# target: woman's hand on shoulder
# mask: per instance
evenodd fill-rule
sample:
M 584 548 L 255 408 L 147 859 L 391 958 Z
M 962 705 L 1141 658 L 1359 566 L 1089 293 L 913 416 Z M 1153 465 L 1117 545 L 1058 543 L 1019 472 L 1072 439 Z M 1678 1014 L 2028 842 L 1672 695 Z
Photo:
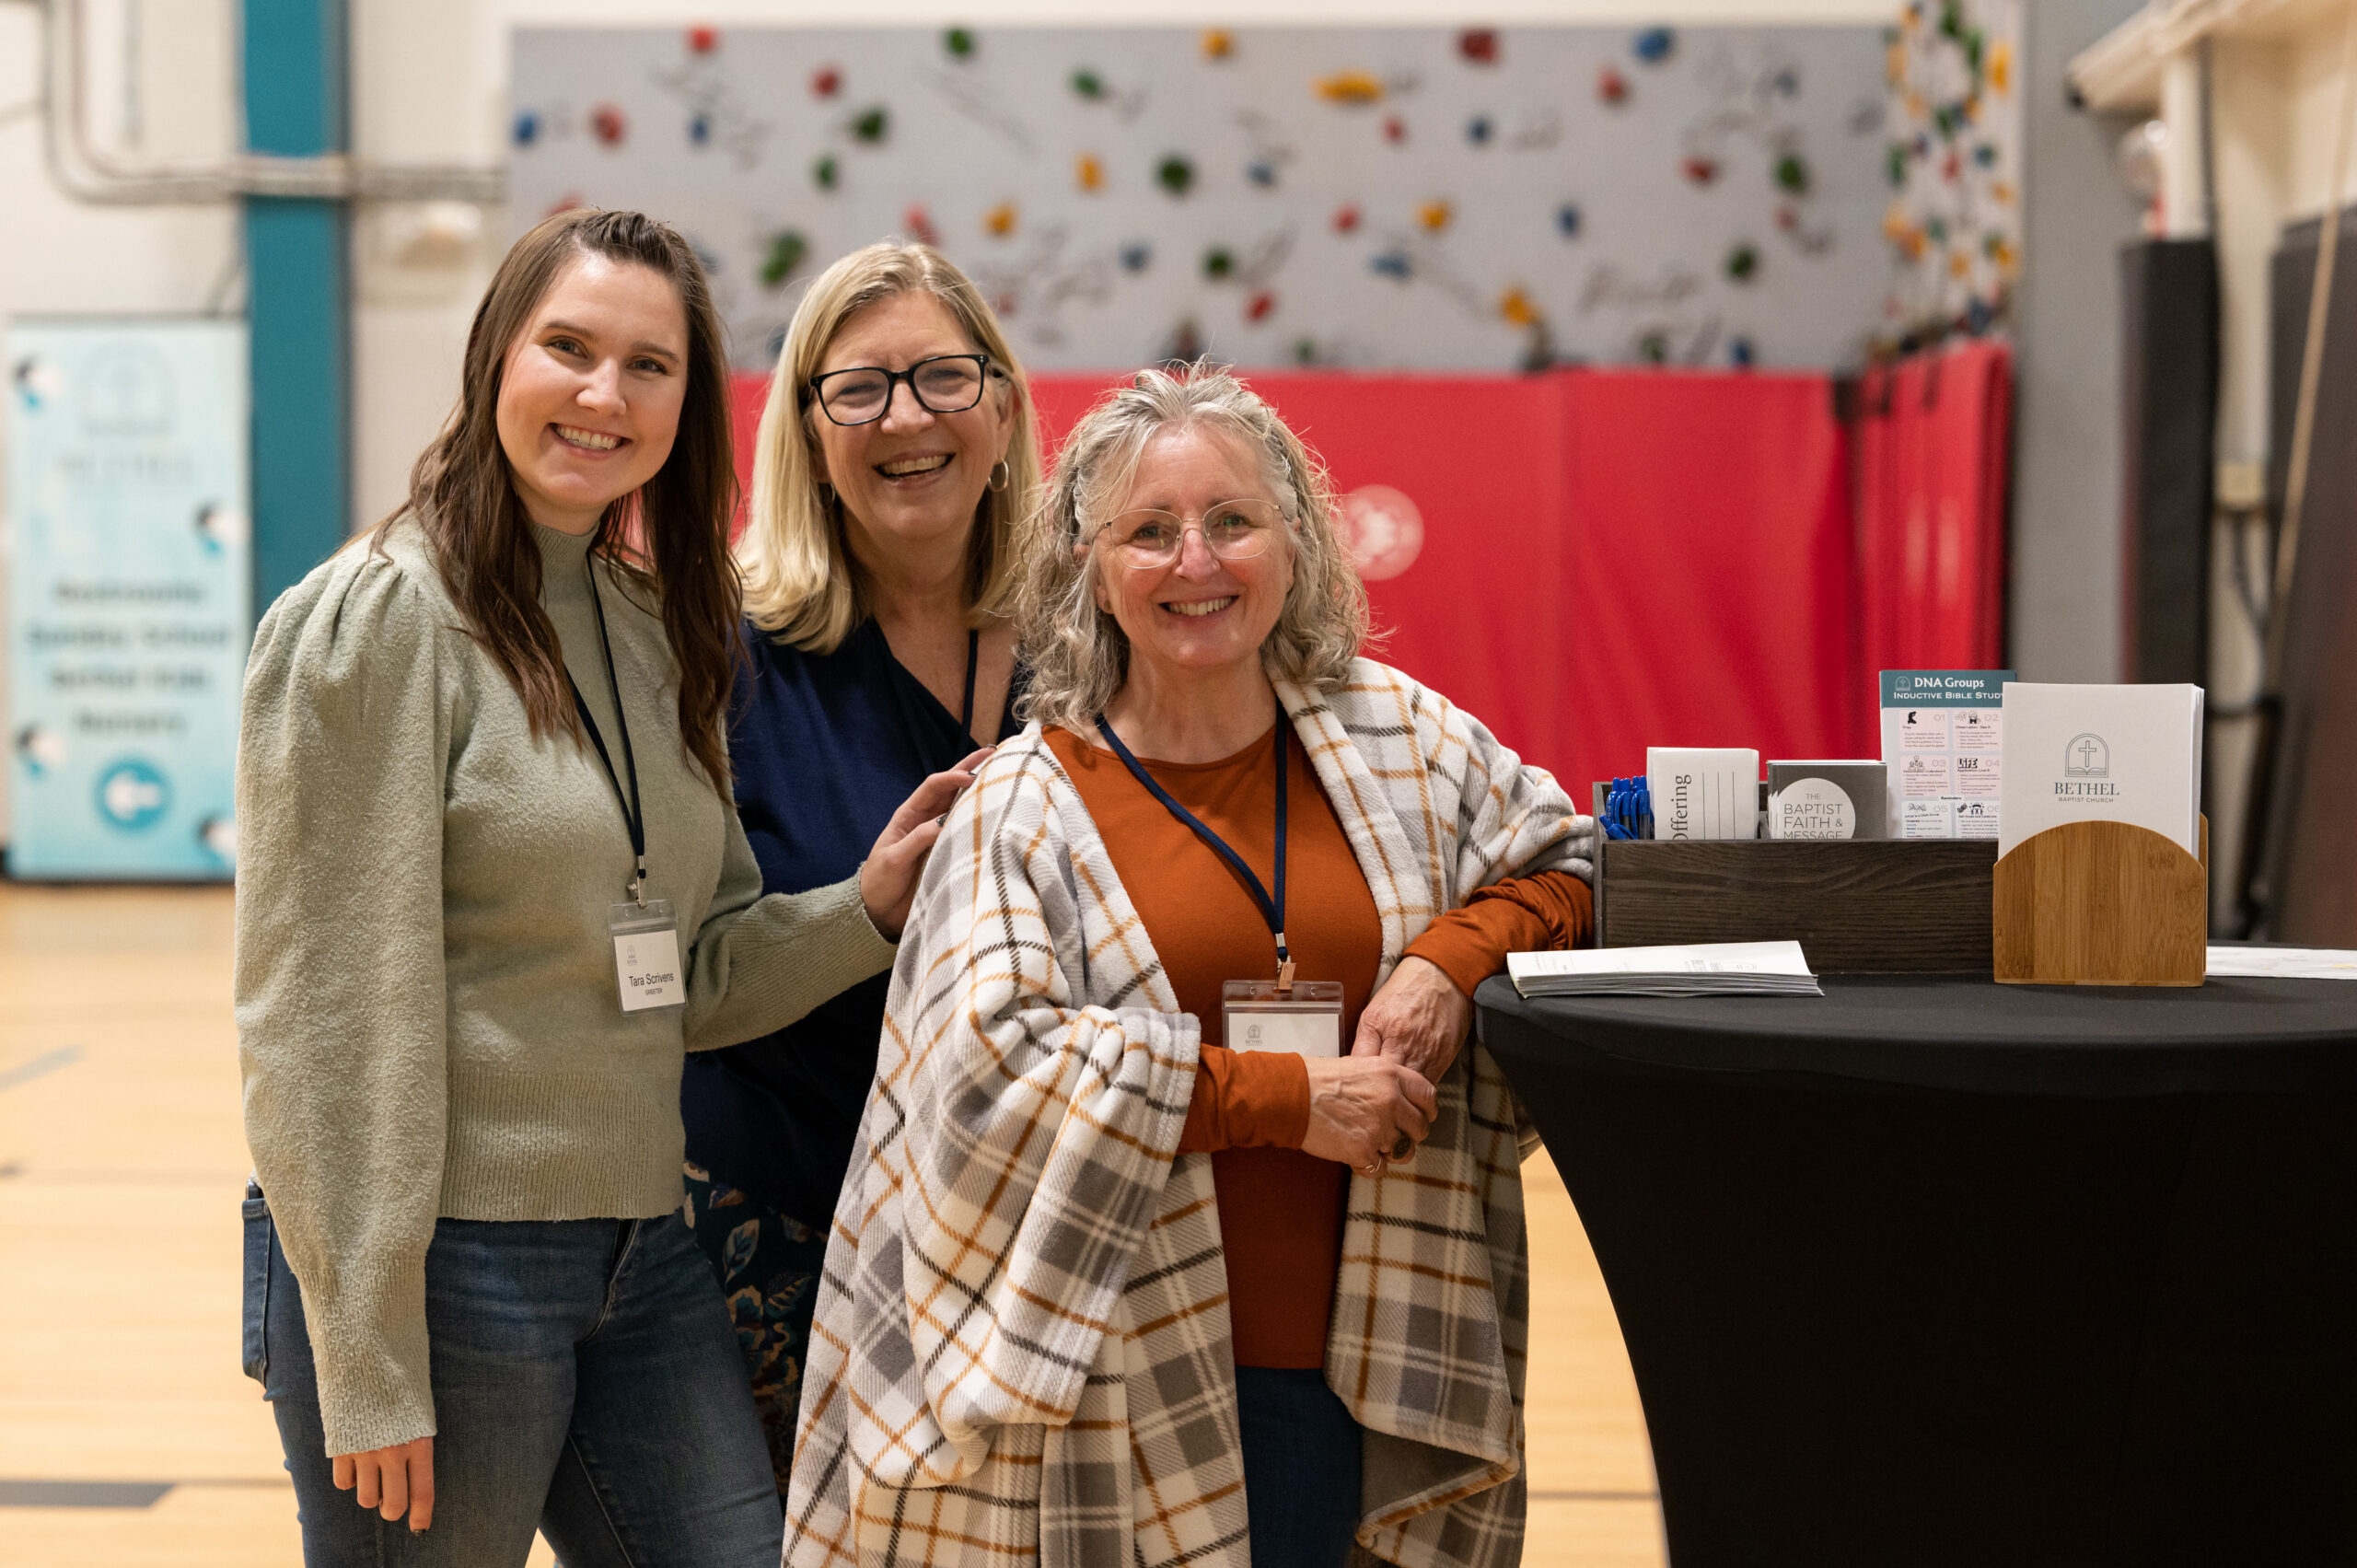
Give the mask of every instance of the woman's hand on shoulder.
M 334 1457 L 331 1461 L 333 1484 L 340 1490 L 354 1491 L 358 1505 L 377 1512 L 388 1521 L 399 1521 L 406 1512 L 412 1533 L 428 1529 L 434 1511 L 433 1438 L 429 1434 L 400 1445 Z
M 1435 1085 L 1446 1074 L 1470 1028 L 1473 1003 L 1443 969 L 1421 957 L 1404 956 L 1384 985 L 1376 991 L 1362 1012 L 1353 1049 L 1353 1056 L 1377 1057 L 1404 1063 Z
M 1412 1157 L 1413 1147 L 1426 1137 L 1438 1109 L 1432 1084 L 1408 1066 L 1371 1056 L 1354 1055 L 1344 1058 L 1306 1058 L 1310 1095 L 1309 1122 L 1300 1148 L 1316 1157 L 1342 1163 L 1367 1176 L 1378 1175 L 1387 1160 Z
M 917 884 L 950 807 L 994 749 L 985 747 L 970 754 L 952 769 L 928 776 L 893 815 L 857 873 L 861 897 L 870 922 L 888 939 L 898 941 L 907 920 Z

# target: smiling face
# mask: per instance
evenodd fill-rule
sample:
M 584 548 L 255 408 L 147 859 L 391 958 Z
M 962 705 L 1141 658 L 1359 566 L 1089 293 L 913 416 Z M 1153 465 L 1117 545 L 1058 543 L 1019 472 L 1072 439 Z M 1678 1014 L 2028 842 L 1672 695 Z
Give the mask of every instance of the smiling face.
M 648 267 L 589 253 L 572 260 L 558 275 L 505 355 L 496 412 L 499 437 L 528 516 L 544 526 L 576 535 L 591 532 L 610 505 L 639 488 L 660 470 L 671 451 L 686 391 L 688 330 L 685 309 L 672 283 Z
M 921 406 L 905 382 L 894 384 L 886 414 L 863 425 L 837 425 L 815 402 L 806 415 L 818 440 L 819 478 L 832 485 L 842 501 L 854 553 L 873 562 L 878 550 L 965 540 L 993 467 L 1006 457 L 1014 428 L 1014 401 L 1004 380 L 993 375 L 974 408 L 937 414 Z M 924 358 L 980 353 L 945 303 L 928 293 L 906 293 L 873 304 L 845 320 L 826 348 L 813 377 L 860 366 L 902 371 Z
M 1278 621 L 1293 581 L 1295 552 L 1289 528 L 1281 524 L 1268 548 L 1256 556 L 1223 561 L 1211 551 L 1199 528 L 1188 527 L 1178 559 L 1162 567 L 1128 566 L 1108 533 L 1093 546 L 1092 587 L 1098 608 L 1112 615 L 1131 644 L 1133 678 L 1142 664 L 1155 679 L 1185 680 L 1259 660 L 1262 645 Z M 1282 501 L 1253 453 L 1233 436 L 1199 426 L 1164 430 L 1146 443 L 1125 497 L 1114 506 L 1111 532 L 1119 532 L 1120 514 L 1151 507 L 1194 520 L 1220 501 Z

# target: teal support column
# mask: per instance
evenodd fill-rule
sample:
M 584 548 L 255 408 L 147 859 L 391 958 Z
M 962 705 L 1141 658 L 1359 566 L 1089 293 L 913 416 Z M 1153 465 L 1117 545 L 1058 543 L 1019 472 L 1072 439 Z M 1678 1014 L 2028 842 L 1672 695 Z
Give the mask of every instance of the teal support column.
M 344 538 L 350 511 L 351 434 L 350 291 L 347 209 L 343 201 L 254 196 L 245 202 L 244 234 L 248 265 L 252 412 L 253 555 L 257 612 L 335 550 Z M 248 145 L 254 153 L 300 157 L 345 152 L 348 148 L 346 0 L 243 0 L 242 64 Z

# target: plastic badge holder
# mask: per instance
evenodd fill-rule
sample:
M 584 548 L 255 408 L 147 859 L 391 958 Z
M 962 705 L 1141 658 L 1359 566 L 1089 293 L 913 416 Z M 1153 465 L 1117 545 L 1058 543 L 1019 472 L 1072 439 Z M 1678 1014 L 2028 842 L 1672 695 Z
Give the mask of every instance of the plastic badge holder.
M 1341 1055 L 1341 1023 L 1344 987 L 1338 981 L 1297 981 L 1282 990 L 1274 980 L 1226 981 L 1223 988 L 1224 1040 L 1228 1049 L 1239 1051 L 1286 1051 L 1307 1057 L 1333 1058 Z

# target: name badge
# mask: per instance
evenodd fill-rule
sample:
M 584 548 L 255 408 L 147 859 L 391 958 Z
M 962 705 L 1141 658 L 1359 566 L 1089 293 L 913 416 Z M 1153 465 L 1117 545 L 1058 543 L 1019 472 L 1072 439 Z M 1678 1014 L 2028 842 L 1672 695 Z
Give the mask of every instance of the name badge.
M 668 900 L 653 900 L 643 903 L 621 903 L 610 906 L 609 928 L 613 941 L 621 1007 L 625 1013 L 683 1005 L 686 998 L 675 914 Z
M 1271 980 L 1225 981 L 1223 988 L 1223 1041 L 1228 1049 L 1238 1051 L 1283 1051 L 1307 1057 L 1336 1058 L 1343 1054 L 1341 1034 L 1343 992 L 1341 981 L 1297 981 L 1283 990 Z

